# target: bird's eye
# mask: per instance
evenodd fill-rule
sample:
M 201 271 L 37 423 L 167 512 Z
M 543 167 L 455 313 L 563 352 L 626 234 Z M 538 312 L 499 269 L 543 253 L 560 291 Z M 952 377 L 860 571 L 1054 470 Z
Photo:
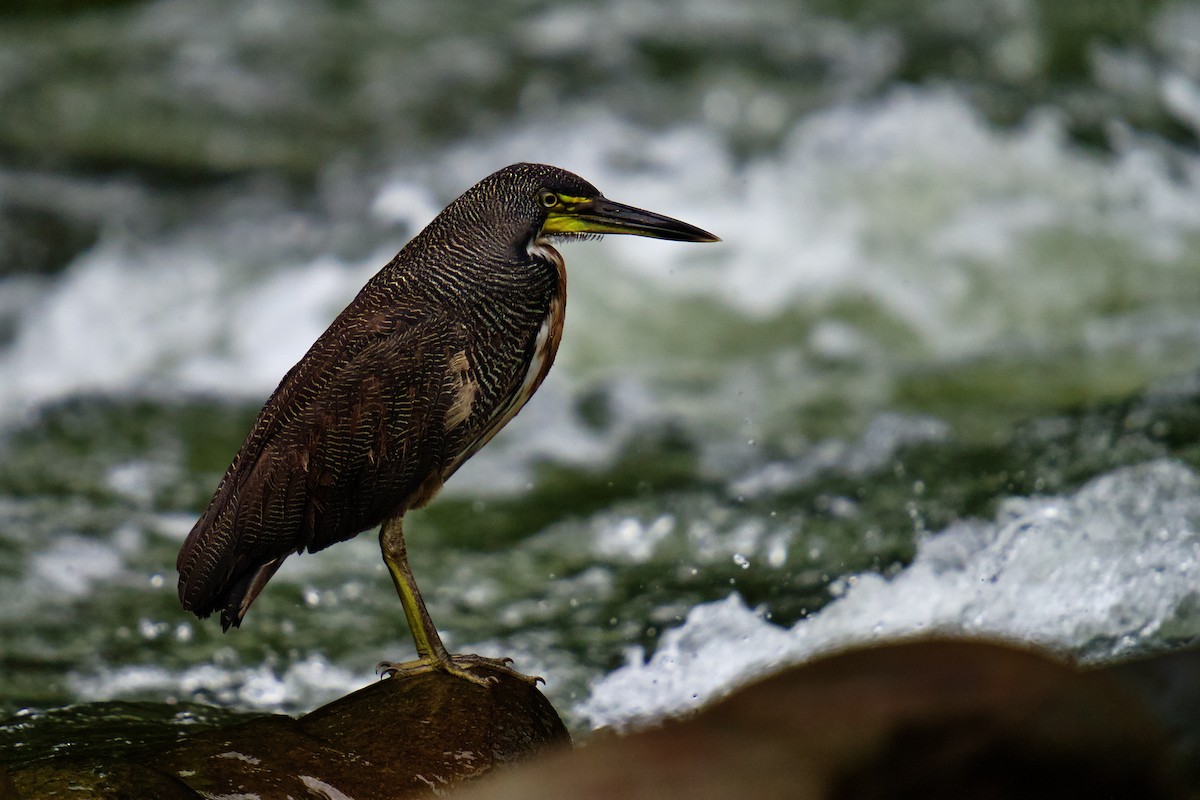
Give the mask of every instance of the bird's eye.
M 558 204 L 559 200 L 558 196 L 554 192 L 546 191 L 540 194 L 540 203 L 546 208 L 552 208 Z

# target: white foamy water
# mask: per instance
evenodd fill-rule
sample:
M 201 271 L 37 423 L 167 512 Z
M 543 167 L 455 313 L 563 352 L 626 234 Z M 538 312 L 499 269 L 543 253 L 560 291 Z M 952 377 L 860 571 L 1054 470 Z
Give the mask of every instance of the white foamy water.
M 740 318 L 769 317 L 786 309 L 805 309 L 818 316 L 837 301 L 870 302 L 914 336 L 922 359 L 961 359 L 1010 344 L 1085 340 L 1100 348 L 1113 345 L 1110 327 L 1134 325 L 1142 335 L 1200 338 L 1200 322 L 1187 315 L 1136 314 L 1169 305 L 1200 230 L 1200 160 L 1170 165 L 1132 139 L 1116 157 L 1091 156 L 1066 139 L 1061 121 L 1048 113 L 1013 131 L 998 131 L 951 91 L 903 89 L 869 105 L 831 107 L 800 120 L 778 151 L 735 166 L 716 135 L 694 126 L 651 132 L 603 115 L 570 117 L 451 150 L 427 165 L 402 166 L 378 197 L 373 212 L 412 228 L 423 224 L 443 201 L 500 165 L 521 159 L 553 162 L 582 174 L 611 196 L 695 222 L 725 237 L 724 245 L 699 247 L 627 237 L 565 247 L 573 281 L 567 333 L 555 376 L 606 373 L 628 362 L 631 346 L 650 330 L 652 341 L 671 338 L 641 353 L 651 374 L 669 357 L 706 359 L 717 373 L 738 367 L 736 351 L 715 362 L 686 333 L 693 323 L 677 304 L 698 296 Z M 351 263 L 320 253 L 293 262 L 266 259 L 254 249 L 237 261 L 242 248 L 216 244 L 222 235 L 201 220 L 184 237 L 141 246 L 110 237 L 84 256 L 21 316 L 14 344 L 0 355 L 0 419 L 72 393 L 165 389 L 261 398 L 371 275 L 403 241 L 382 242 L 370 257 Z M 903 341 L 871 341 L 850 323 L 829 319 L 809 342 L 816 354 L 904 346 Z M 1119 284 L 1128 316 L 1110 314 L 1114 268 L 1139 270 L 1141 280 Z M 1125 261 L 1097 264 L 1097 240 Z M 643 153 L 635 167 L 624 159 L 631 150 Z
M 280 670 L 268 664 L 242 667 L 225 664 L 203 664 L 181 671 L 174 671 L 153 665 L 129 666 L 86 673 L 72 673 L 68 678 L 75 695 L 90 701 L 100 701 L 148 695 L 179 698 L 190 701 L 201 700 L 229 707 L 275 711 L 307 711 L 368 684 L 377 677 L 366 674 L 357 674 L 331 664 L 321 656 L 311 655 Z
M 212 392 L 240 396 L 267 393 L 323 330 L 339 309 L 353 296 L 353 282 L 364 280 L 371 272 L 322 259 L 290 269 L 237 278 L 219 258 L 192 243 L 138 247 L 122 244 L 105 245 L 81 257 L 38 305 L 28 310 L 13 348 L 0 356 L 0 410 L 12 413 L 78 392 L 119 393 L 149 389 Z
M 594 683 L 590 697 L 575 710 L 594 727 L 628 728 L 686 712 L 776 668 L 847 646 L 928 634 L 981 635 L 1034 643 L 1091 660 L 1112 659 L 1144 647 L 1169 628 L 1176 636 L 1200 636 L 1200 616 L 1180 610 L 1194 605 L 1200 583 L 1200 475 L 1177 462 L 1161 460 L 1101 475 L 1070 496 L 1015 498 L 1006 501 L 993 521 L 962 521 L 920 542 L 914 562 L 891 580 L 873 573 L 843 577 L 835 590 L 840 596 L 820 611 L 786 630 L 765 620 L 736 596 L 692 609 L 683 625 L 664 634 L 652 658 L 631 651 L 628 664 Z

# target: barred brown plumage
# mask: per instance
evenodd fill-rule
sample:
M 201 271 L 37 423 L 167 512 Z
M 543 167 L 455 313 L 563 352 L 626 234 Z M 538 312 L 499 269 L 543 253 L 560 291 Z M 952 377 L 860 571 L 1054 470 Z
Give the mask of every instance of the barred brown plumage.
M 382 523 L 379 541 L 416 644 L 417 661 L 383 667 L 390 673 L 441 669 L 471 681 L 485 682 L 467 670 L 489 659 L 446 653 L 408 567 L 402 529 L 403 513 L 427 504 L 451 475 L 514 416 L 545 379 L 559 345 L 566 299 L 566 266 L 548 238 L 626 233 L 686 241 L 717 241 L 711 234 L 676 220 L 608 201 L 588 182 L 557 167 L 518 163 L 490 175 L 455 200 L 373 277 L 283 379 L 265 406 L 178 554 L 179 594 L 183 608 L 203 617 L 220 610 L 223 628 L 239 625 L 249 607 L 287 556 L 305 549 L 313 553 Z

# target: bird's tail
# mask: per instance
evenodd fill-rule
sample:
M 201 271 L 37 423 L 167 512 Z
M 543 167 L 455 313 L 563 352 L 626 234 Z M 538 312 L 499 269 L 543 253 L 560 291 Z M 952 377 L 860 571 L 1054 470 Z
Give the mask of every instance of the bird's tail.
M 194 526 L 181 548 L 176 563 L 179 574 L 178 593 L 182 607 L 203 619 L 220 609 L 223 630 L 239 626 L 248 608 L 283 561 L 283 555 L 254 568 L 238 570 L 237 548 L 230 513 L 218 501 L 220 492 Z
M 178 593 L 182 607 L 202 618 L 208 617 L 214 610 L 225 605 L 225 597 L 230 587 L 224 585 L 223 576 L 228 574 L 231 560 L 227 555 L 231 549 L 214 528 L 214 501 L 192 528 L 178 554 L 176 565 L 179 574 Z

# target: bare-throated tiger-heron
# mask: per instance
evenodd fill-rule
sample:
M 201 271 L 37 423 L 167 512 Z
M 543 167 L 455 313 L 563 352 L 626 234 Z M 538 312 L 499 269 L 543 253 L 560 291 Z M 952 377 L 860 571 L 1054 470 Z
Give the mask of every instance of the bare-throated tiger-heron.
M 429 503 L 448 478 L 513 418 L 542 383 L 554 359 L 562 331 L 566 298 L 565 262 L 551 243 L 554 239 L 623 233 L 696 243 L 718 241 L 712 234 L 680 221 L 611 201 L 580 177 L 552 166 L 523 163 L 500 169 L 458 197 L 376 274 L 288 373 L 270 397 L 178 554 L 179 594 L 183 607 L 203 618 L 219 610 L 224 630 L 239 625 L 249 607 L 289 554 L 315 552 L 381 524 L 378 540 L 416 644 L 417 660 L 380 666 L 389 674 L 441 670 L 482 685 L 489 681 L 469 671 L 480 664 L 503 667 L 505 661 L 447 653 L 410 571 L 402 529 L 404 513 Z

